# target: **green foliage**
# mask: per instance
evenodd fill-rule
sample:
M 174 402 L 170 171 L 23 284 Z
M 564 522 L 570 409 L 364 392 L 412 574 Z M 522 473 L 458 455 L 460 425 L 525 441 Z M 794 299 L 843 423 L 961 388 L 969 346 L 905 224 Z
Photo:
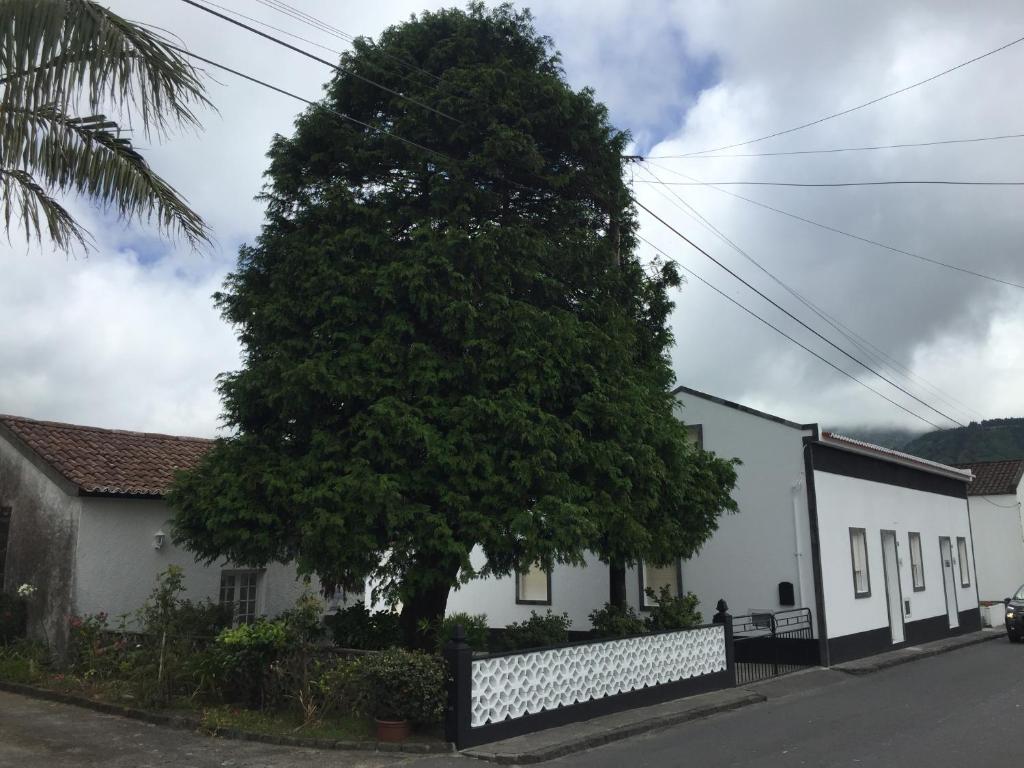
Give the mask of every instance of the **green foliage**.
M 16 639 L 0 648 L 0 680 L 13 683 L 32 684 L 38 682 L 45 675 L 49 662 L 49 653 L 47 648 L 40 643 L 23 639 Z
M 6 0 L 0 4 L 0 49 L 5 53 L 0 68 L 4 106 L 0 116 L 0 191 L 3 201 L 4 225 L 9 232 L 12 220 L 20 221 L 27 237 L 48 235 L 58 247 L 87 246 L 88 234 L 52 194 L 59 193 L 82 195 L 129 218 L 152 220 L 163 230 L 181 233 L 193 246 L 209 240 L 209 231 L 201 218 L 170 185 L 155 173 L 115 121 L 118 113 L 145 136 L 164 134 L 175 123 L 192 129 L 200 125 L 191 108 L 208 105 L 197 69 L 153 27 L 130 22 L 99 3 L 88 0 Z
M 465 633 L 465 642 L 475 651 L 484 652 L 488 650 L 490 639 L 490 631 L 486 614 L 471 614 L 464 612 L 458 612 L 445 617 L 436 633 L 436 643 L 438 650 L 442 650 L 447 643 L 451 639 L 457 625 L 461 625 Z
M 324 617 L 324 622 L 331 633 L 335 644 L 342 648 L 369 650 L 380 650 L 401 644 L 398 613 L 390 611 L 370 612 L 363 603 L 359 603 Z
M 638 616 L 634 608 L 630 606 L 618 606 L 606 603 L 603 607 L 594 611 L 589 614 L 593 635 L 598 638 L 612 638 L 633 636 L 646 633 L 648 629 L 643 619 Z
M 282 622 L 293 639 L 303 642 L 311 642 L 322 638 L 326 632 L 323 620 L 324 605 L 320 599 L 307 589 L 297 600 L 295 605 L 280 614 L 278 621 Z
M 968 426 L 932 432 L 920 436 L 908 442 L 901 450 L 919 457 L 948 464 L 1017 459 L 1024 457 L 1024 418 L 1003 418 L 972 422 Z
M 292 137 L 276 137 L 270 150 L 265 223 L 258 241 L 245 247 L 216 304 L 239 332 L 244 366 L 219 378 L 225 418 L 233 436 L 219 440 L 194 469 L 179 476 L 171 493 L 176 539 L 208 562 L 224 557 L 248 565 L 293 561 L 329 589 L 373 579 L 385 600 L 402 603 L 402 637 L 407 644 L 430 645 L 419 625 L 441 620 L 449 592 L 462 578 L 511 572 L 535 564 L 581 563 L 588 550 L 611 562 L 664 561 L 694 553 L 714 530 L 719 513 L 733 508 L 734 465 L 691 447 L 671 396 L 669 289 L 680 281 L 671 265 L 650 273 L 636 253 L 636 221 L 620 158 L 630 138 L 613 127 L 591 91 L 568 86 L 550 40 L 536 33 L 529 12 L 474 3 L 467 9 L 430 12 L 383 32 L 376 44 L 357 40 L 320 103 L 299 116 Z M 413 98 L 435 104 L 461 124 L 424 111 L 358 79 L 362 73 Z M 413 60 L 444 78 L 443 96 L 430 79 L 406 77 L 399 60 Z M 428 156 L 378 129 L 384 127 L 444 154 Z M 469 556 L 479 546 L 488 563 L 478 575 Z M 336 111 L 368 123 L 366 130 L 337 118 Z
M 352 661 L 345 680 L 349 700 L 355 712 L 385 720 L 406 720 L 419 724 L 432 724 L 440 721 L 444 714 L 447 702 L 447 670 L 443 661 L 435 655 L 392 649 L 380 653 L 368 654 Z
M 701 625 L 703 621 L 701 613 L 698 609 L 699 601 L 696 595 L 692 592 L 688 592 L 683 595 L 677 595 L 666 585 L 657 593 L 651 588 L 647 588 L 646 592 L 649 598 L 656 601 L 649 610 L 646 620 L 646 626 L 651 631 L 679 630 Z
M 531 611 L 530 618 L 522 622 L 513 623 L 508 625 L 501 634 L 501 645 L 504 650 L 517 650 L 563 644 L 567 643 L 569 638 L 568 633 L 572 623 L 567 613 L 555 614 L 548 610 L 545 615 L 540 615 L 535 611 Z
M 27 615 L 25 600 L 13 594 L 0 592 L 0 645 L 5 645 L 25 636 Z

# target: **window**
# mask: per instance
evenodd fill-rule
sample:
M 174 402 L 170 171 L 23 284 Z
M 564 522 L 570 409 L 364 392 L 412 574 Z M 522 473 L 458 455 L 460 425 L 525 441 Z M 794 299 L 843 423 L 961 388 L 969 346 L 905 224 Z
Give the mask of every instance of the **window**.
M 703 447 L 703 432 L 702 425 L 686 425 L 687 440 L 690 444 L 702 449 Z
M 641 563 L 640 571 L 640 602 L 641 608 L 651 608 L 658 604 L 657 596 L 664 587 L 668 587 L 671 593 L 676 596 L 681 595 L 681 577 L 679 561 L 663 566 L 657 566 Z M 648 590 L 653 590 L 654 596 L 648 595 Z
M 527 571 L 517 573 L 516 580 L 516 604 L 551 605 L 551 574 L 536 564 Z
M 253 570 L 245 571 L 222 571 L 221 576 L 219 601 L 221 605 L 231 605 L 234 609 L 234 625 L 252 623 L 257 617 L 257 592 L 258 572 Z
M 0 591 L 3 591 L 4 583 L 5 564 L 9 538 L 10 524 L 12 514 L 11 507 L 7 506 L 0 506 Z
M 911 569 L 914 591 L 923 591 L 925 588 L 925 584 L 920 532 L 909 532 L 909 542 Z
M 957 543 L 959 566 L 961 587 L 970 587 L 969 559 L 966 539 L 963 537 L 957 537 Z
M 867 550 L 866 533 L 864 528 L 849 528 L 854 589 L 856 598 L 870 597 L 870 579 Z

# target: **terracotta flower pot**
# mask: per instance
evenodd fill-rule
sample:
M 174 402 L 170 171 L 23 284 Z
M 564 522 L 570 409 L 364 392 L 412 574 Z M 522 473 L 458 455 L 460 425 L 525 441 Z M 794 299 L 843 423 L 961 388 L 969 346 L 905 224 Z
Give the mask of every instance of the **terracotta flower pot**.
M 409 721 L 405 720 L 395 721 L 375 719 L 377 735 L 377 740 L 383 742 L 399 742 L 407 740 L 411 733 L 411 727 Z

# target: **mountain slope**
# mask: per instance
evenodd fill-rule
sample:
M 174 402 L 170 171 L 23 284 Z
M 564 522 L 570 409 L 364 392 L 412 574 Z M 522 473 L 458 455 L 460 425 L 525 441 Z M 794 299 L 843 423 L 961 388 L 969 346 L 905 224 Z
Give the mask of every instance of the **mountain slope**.
M 908 453 L 946 464 L 1011 459 L 1024 457 L 1024 418 L 1007 418 L 973 422 L 965 427 L 927 433 L 911 440 L 898 449 Z

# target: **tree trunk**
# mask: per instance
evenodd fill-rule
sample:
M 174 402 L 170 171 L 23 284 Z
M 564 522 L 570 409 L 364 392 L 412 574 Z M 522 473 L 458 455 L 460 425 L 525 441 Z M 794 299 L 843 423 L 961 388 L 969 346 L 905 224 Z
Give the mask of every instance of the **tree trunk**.
M 444 584 L 422 589 L 403 602 L 400 618 L 400 626 L 403 643 L 406 648 L 418 650 L 437 651 L 437 641 L 436 632 L 444 618 L 450 590 L 449 584 Z
M 614 606 L 620 608 L 626 608 L 627 604 L 626 589 L 626 568 L 624 564 L 612 562 L 609 566 L 609 603 Z

